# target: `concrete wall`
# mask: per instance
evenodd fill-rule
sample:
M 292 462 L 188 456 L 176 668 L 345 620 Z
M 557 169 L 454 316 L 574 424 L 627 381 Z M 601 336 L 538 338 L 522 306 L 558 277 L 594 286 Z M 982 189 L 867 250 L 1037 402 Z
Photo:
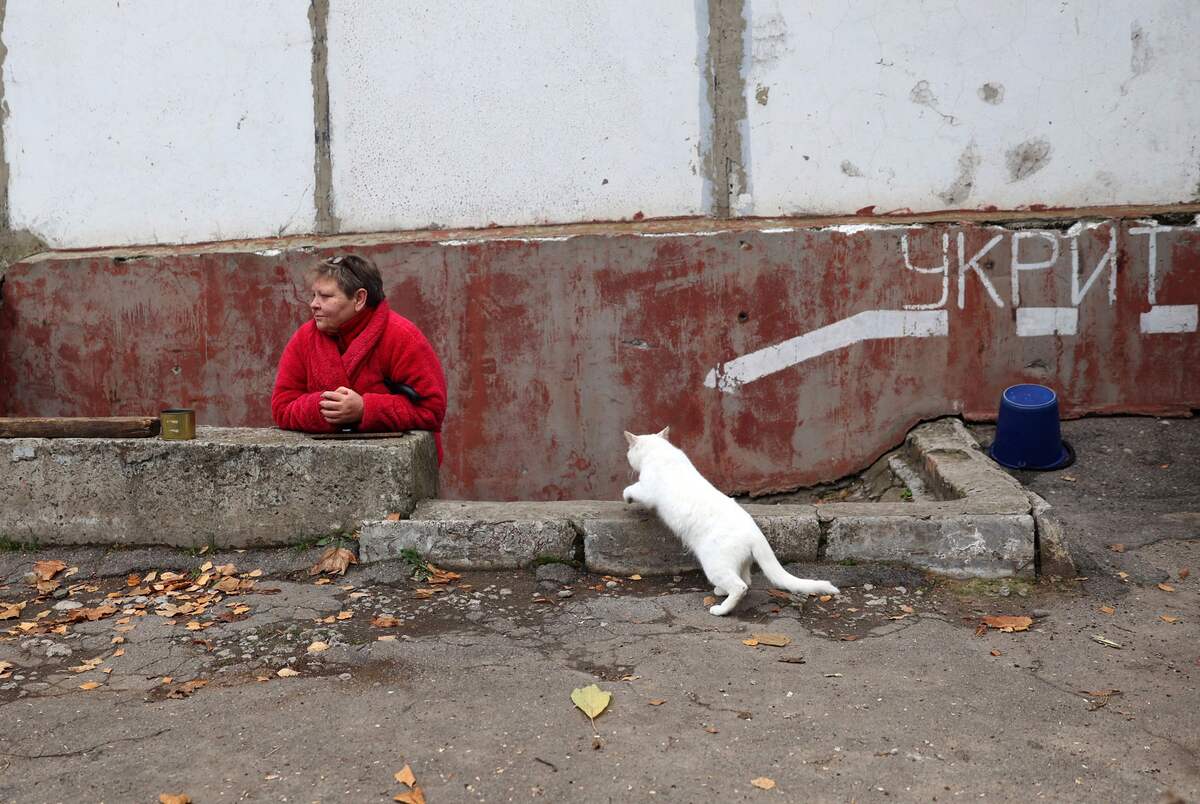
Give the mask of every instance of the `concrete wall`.
M 1200 4 L 1187 0 L 956 3 L 946 0 L 888 2 L 704 0 L 419 4 L 369 0 L 265 0 L 259 3 L 209 2 L 10 0 L 0 6 L 3 46 L 3 160 L 8 169 L 6 228 L 27 230 L 55 248 L 208 241 L 314 232 L 331 233 L 696 216 L 807 214 L 1181 203 L 1200 199 L 1200 109 L 1189 96 L 1200 75 L 1193 44 L 1200 35 Z
M 136 414 L 176 405 L 195 407 L 202 424 L 269 424 L 268 398 L 278 357 L 292 329 L 304 319 L 302 273 L 319 255 L 349 249 L 372 256 L 383 268 L 392 305 L 421 326 L 443 359 L 449 382 L 442 495 L 478 499 L 615 499 L 629 477 L 621 431 L 652 432 L 665 427 L 723 489 L 762 492 L 831 480 L 869 464 L 918 421 L 956 412 L 981 419 L 994 416 L 1003 387 L 1026 380 L 1057 388 L 1065 415 L 1093 412 L 1184 412 L 1200 405 L 1198 306 L 1200 302 L 1200 229 L 1189 220 L 1170 226 L 1132 220 L 1094 220 L 1039 227 L 933 223 L 879 226 L 732 226 L 713 234 L 704 221 L 673 227 L 579 227 L 547 232 L 498 232 L 488 239 L 352 238 L 289 250 L 158 249 L 141 255 L 57 255 L 11 267 L 0 304 L 0 410 L 13 415 Z
M 748 100 L 743 147 L 749 186 L 736 209 L 754 215 L 871 211 L 1054 207 L 1191 201 L 1200 198 L 1200 105 L 1193 102 L 1200 65 L 1193 46 L 1200 23 L 1200 4 L 1187 0 L 1061 2 L 926 0 L 922 2 L 876 2 L 748 0 L 744 75 Z
M 357 0 L 333 4 L 329 24 L 329 72 L 334 211 L 343 230 L 364 231 L 689 215 L 707 213 L 700 152 L 708 115 L 700 71 L 703 24 L 691 2 L 648 3 L 624 0 L 594 4 L 465 2 L 428 5 L 420 9 L 386 0 Z
M 58 0 L 12 0 L 4 13 L 4 154 L 8 167 L 9 226 L 30 230 L 56 248 L 108 244 L 205 241 L 312 231 L 314 222 L 311 60 L 311 36 L 304 5 L 290 0 L 268 0 L 251 4 L 227 0 L 193 3 L 146 0 L 101 0 L 84 4 Z
M 284 341 L 305 315 L 302 273 L 320 255 L 356 248 L 380 262 L 394 305 L 424 329 L 443 359 L 451 386 L 442 490 L 450 497 L 613 498 L 628 476 L 619 432 L 667 426 L 723 489 L 761 492 L 832 479 L 870 463 L 918 420 L 951 413 L 990 417 L 1003 386 L 1028 379 L 1056 386 L 1068 412 L 1183 412 L 1200 405 L 1197 328 L 1200 276 L 1195 212 L 1200 212 L 1200 112 L 1187 94 L 1200 80 L 1200 3 L 1003 0 L 994 3 L 687 0 L 454 5 L 318 0 L 250 4 L 0 0 L 5 120 L 0 165 L 0 272 L 19 229 L 57 248 L 222 241 L 207 245 L 45 253 L 0 273 L 0 415 L 124 415 L 192 405 L 205 425 L 267 425 L 269 390 Z M 1045 207 L 1084 207 L 1039 221 Z M 843 219 L 753 216 L 843 213 Z M 319 235 L 229 243 L 229 238 Z

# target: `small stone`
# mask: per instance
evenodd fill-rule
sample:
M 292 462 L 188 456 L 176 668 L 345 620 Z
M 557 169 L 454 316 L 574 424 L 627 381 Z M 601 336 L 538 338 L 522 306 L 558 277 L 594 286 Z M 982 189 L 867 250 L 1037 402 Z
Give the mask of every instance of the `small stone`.
M 614 589 L 618 587 L 618 583 L 614 581 L 608 581 L 605 586 L 609 589 Z
M 343 673 L 339 674 L 338 679 L 341 681 L 348 681 L 352 679 L 352 674 L 348 672 Z
M 680 583 L 682 580 L 682 576 L 678 575 L 674 575 L 676 576 L 672 576 L 672 582 L 676 583 Z
M 139 595 L 133 598 L 133 602 L 136 604 L 143 605 L 149 602 L 149 598 L 143 595 Z
M 907 588 L 903 586 L 898 586 L 894 588 L 897 593 L 902 595 L 907 594 Z
M 873 584 L 865 583 L 862 587 L 863 590 L 869 592 L 875 588 Z
M 45 653 L 46 657 L 63 657 L 72 655 L 73 652 L 71 648 L 63 644 L 53 644 L 46 648 Z
M 573 592 L 570 590 L 562 590 L 558 592 L 558 597 L 564 599 L 573 597 Z
M 501 588 L 498 593 L 502 596 L 507 596 L 512 594 L 512 589 L 508 588 Z
M 77 601 L 71 600 L 64 600 L 57 603 L 53 606 L 53 610 L 63 611 L 67 611 L 82 608 L 83 604 Z
M 1034 608 L 1031 613 L 1032 617 L 1039 619 L 1047 617 L 1051 614 L 1050 610 L 1044 609 Z
M 60 600 L 65 598 L 69 595 L 69 591 L 66 588 L 61 587 L 55 588 L 52 593 L 52 597 Z
M 1004 585 L 998 588 L 998 593 L 1000 596 L 1007 597 L 1011 595 L 1011 591 L 1010 586 Z

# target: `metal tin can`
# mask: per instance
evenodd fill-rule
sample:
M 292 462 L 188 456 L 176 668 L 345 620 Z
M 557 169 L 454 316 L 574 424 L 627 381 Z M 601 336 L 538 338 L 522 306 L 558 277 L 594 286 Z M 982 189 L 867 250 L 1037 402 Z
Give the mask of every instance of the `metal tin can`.
M 195 438 L 195 414 L 193 409 L 165 409 L 160 413 L 161 425 L 160 438 L 164 440 L 189 440 Z

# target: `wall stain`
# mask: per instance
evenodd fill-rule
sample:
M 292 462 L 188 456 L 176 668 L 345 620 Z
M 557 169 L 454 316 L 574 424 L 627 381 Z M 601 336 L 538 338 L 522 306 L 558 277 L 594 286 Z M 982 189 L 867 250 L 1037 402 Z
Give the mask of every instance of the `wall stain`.
M 1143 29 L 1139 21 L 1135 20 L 1131 23 L 1130 42 L 1131 46 L 1130 67 L 1130 75 L 1120 86 L 1120 93 L 1123 97 L 1128 94 L 1132 82 L 1142 75 L 1149 71 L 1153 55 L 1148 33 Z
M 1003 84 L 992 82 L 987 82 L 979 87 L 978 92 L 979 97 L 985 102 L 994 105 L 1000 105 L 1003 101 L 1005 92 L 1005 88 Z
M 949 187 L 936 195 L 947 205 L 953 207 L 963 205 L 970 196 L 973 189 L 976 173 L 982 161 L 976 144 L 973 139 L 958 157 L 958 174 Z
M 930 83 L 926 80 L 919 80 L 910 91 L 909 98 L 912 103 L 927 107 L 952 125 L 957 125 L 957 120 L 955 116 L 943 113 L 938 107 L 938 99 L 931 89 Z
M 768 99 L 770 88 L 769 86 L 760 85 L 756 86 L 755 99 L 761 105 L 766 106 L 768 103 Z
M 840 166 L 841 172 L 847 176 L 852 177 L 863 177 L 863 173 L 858 167 L 848 160 L 843 160 Z
M 1006 151 L 1006 163 L 1009 172 L 1010 182 L 1020 181 L 1042 169 L 1049 162 L 1052 149 L 1049 141 L 1043 138 L 1035 138 L 1022 143 Z

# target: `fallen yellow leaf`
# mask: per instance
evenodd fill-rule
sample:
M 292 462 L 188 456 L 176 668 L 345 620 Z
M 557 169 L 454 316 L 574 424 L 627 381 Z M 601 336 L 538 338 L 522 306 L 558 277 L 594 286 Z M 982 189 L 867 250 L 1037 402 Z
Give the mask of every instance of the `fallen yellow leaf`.
M 577 707 L 585 713 L 592 722 L 594 729 L 594 718 L 602 713 L 611 702 L 612 694 L 601 689 L 593 683 L 587 687 L 574 689 L 571 694 L 571 699 Z
M 0 620 L 13 619 L 19 617 L 26 604 L 25 602 L 19 602 L 14 604 L 4 604 L 4 608 L 0 608 Z
M 767 790 L 775 789 L 776 784 L 773 780 L 767 777 L 759 777 L 751 780 L 750 784 L 760 789 Z
M 256 578 L 260 577 L 265 573 L 260 569 L 256 569 L 248 573 L 247 573 L 245 577 L 252 578 Z
M 642 576 L 639 574 L 636 574 L 629 576 L 629 580 L 642 580 Z
M 1160 583 L 1156 586 L 1161 590 L 1167 592 L 1176 592 L 1175 588 L 1171 585 L 1166 583 Z
M 415 785 L 415 776 L 412 771 L 410 766 L 407 763 L 402 769 L 394 774 L 396 781 L 411 788 Z
M 93 690 L 102 686 L 99 682 L 90 681 L 84 683 L 79 686 L 79 689 L 84 690 Z
M 286 667 L 279 669 L 275 674 L 280 677 L 293 677 L 301 675 L 299 672 L 293 669 Z
M 371 624 L 372 626 L 382 628 L 390 628 L 399 626 L 401 624 L 401 620 L 391 615 L 378 615 L 372 618 Z
M 1159 615 L 1159 619 L 1167 623 L 1171 623 L 1172 624 L 1178 622 L 1179 618 L 1171 615 Z
M 384 635 L 377 637 L 377 641 L 397 641 L 398 637 L 395 635 Z
M 1106 605 L 1099 607 L 1098 612 L 1108 615 L 1113 615 L 1115 612 L 1115 607 L 1109 605 Z
M 742 639 L 742 643 L 747 646 L 754 647 L 759 644 L 757 639 L 752 638 Z
M 353 617 L 353 612 L 349 611 L 340 611 L 336 617 L 337 620 L 342 621 L 347 620 Z
M 310 653 L 317 653 L 326 651 L 330 647 L 327 643 L 319 641 L 314 641 L 308 646 L 307 651 Z
M 818 599 L 821 603 L 828 602 L 832 599 L 832 595 L 821 595 Z
M 663 705 L 666 701 L 666 699 L 652 699 L 648 701 L 648 705 L 655 706 L 659 706 Z
M 710 595 L 704 597 L 702 602 L 704 606 L 711 606 L 716 605 L 718 599 L 714 596 Z
M 174 794 L 164 793 L 159 795 L 159 800 L 160 804 L 191 804 L 192 799 L 186 794 Z
M 348 549 L 335 546 L 331 546 L 325 551 L 317 562 L 309 570 L 309 575 L 316 575 L 322 573 L 332 573 L 343 575 L 350 564 L 358 563 L 354 553 Z
M 59 572 L 67 567 L 66 563 L 59 560 L 42 560 L 35 562 L 33 572 L 37 579 L 45 581 L 51 579 Z
M 327 585 L 332 583 L 331 579 L 327 578 L 321 578 L 313 582 L 317 585 Z
M 1032 618 L 1025 616 L 1018 616 L 1001 615 L 997 616 L 986 616 L 982 618 L 983 623 L 992 628 L 1008 633 L 1028 630 L 1029 626 L 1032 625 Z
M 787 635 L 776 633 L 753 633 L 752 637 L 758 644 L 776 647 L 784 647 L 791 643 L 791 638 Z
M 426 800 L 420 787 L 413 787 L 411 790 L 397 794 L 393 800 L 404 804 L 426 804 Z

